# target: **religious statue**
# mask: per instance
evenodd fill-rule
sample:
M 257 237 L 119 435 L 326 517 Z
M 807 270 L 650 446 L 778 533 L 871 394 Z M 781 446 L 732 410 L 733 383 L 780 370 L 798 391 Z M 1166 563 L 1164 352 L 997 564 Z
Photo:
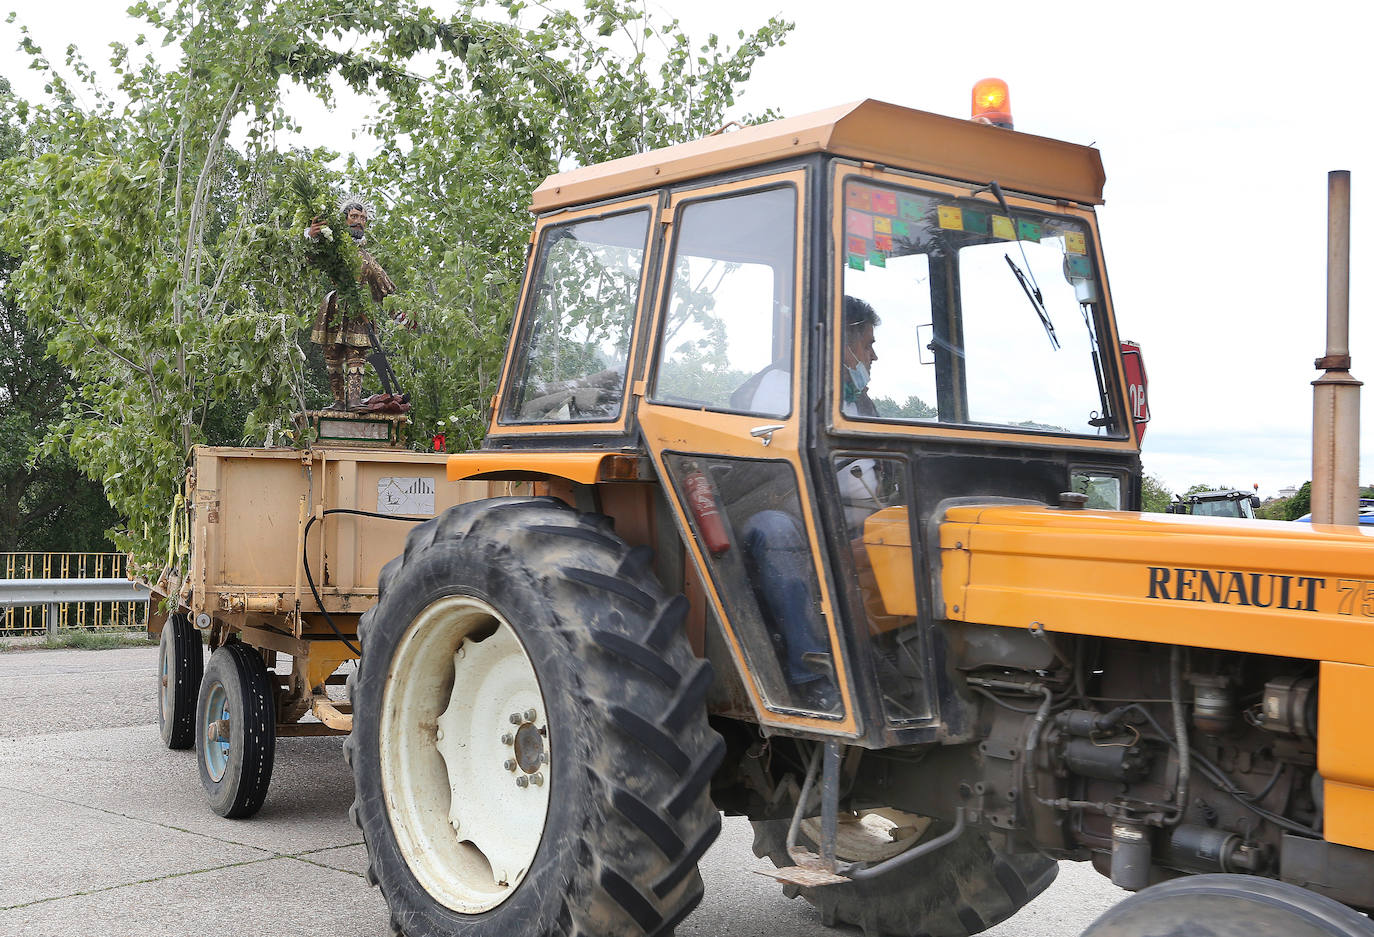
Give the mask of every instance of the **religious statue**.
M 367 226 L 375 215 L 370 205 L 362 197 L 346 193 L 338 202 L 338 211 L 344 221 L 349 240 L 335 243 L 335 233 L 322 215 L 312 214 L 303 236 L 317 247 L 311 251 L 311 261 L 323 269 L 337 287 L 323 298 L 311 330 L 311 341 L 321 346 L 334 402 L 327 409 L 374 413 L 402 413 L 411 409 L 407 395 L 400 393 L 393 373 L 383 351 L 361 287 L 365 286 L 373 302 L 379 305 L 397 289 L 387 274 L 365 247 Z M 383 393 L 363 399 L 362 379 L 366 364 L 371 362 L 383 386 Z M 393 318 L 409 326 L 405 313 L 393 312 Z

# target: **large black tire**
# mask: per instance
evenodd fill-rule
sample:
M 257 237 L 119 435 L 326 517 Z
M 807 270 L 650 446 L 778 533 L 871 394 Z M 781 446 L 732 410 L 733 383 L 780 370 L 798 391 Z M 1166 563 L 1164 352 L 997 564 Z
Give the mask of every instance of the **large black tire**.
M 196 702 L 204 670 L 203 648 L 200 634 L 194 628 L 188 616 L 180 613 L 172 613 L 162 628 L 159 645 L 158 725 L 161 737 L 166 747 L 175 750 L 192 748 L 196 738 L 195 720 Z
M 257 651 L 241 643 L 232 642 L 214 650 L 206 667 L 196 708 L 196 749 L 201 780 L 213 812 L 227 818 L 248 818 L 257 812 L 264 802 L 270 782 L 275 754 L 275 717 L 274 696 L 263 659 Z M 221 737 L 211 738 L 210 727 L 215 723 L 217 736 L 228 722 L 227 752 Z
M 1083 937 L 1374 937 L 1374 925 L 1366 916 L 1334 900 L 1289 883 L 1238 874 L 1206 874 L 1175 879 L 1141 890 L 1108 910 L 1083 932 Z
M 380 886 L 390 910 L 392 932 L 410 937 L 634 937 L 669 934 L 703 897 L 697 861 L 720 832 L 720 817 L 709 798 L 709 782 L 724 755 L 724 742 L 707 724 L 704 700 L 712 676 L 708 662 L 695 658 L 684 634 L 685 598 L 666 596 L 648 568 L 650 553 L 618 540 L 605 517 L 579 514 L 553 499 L 501 498 L 458 506 L 412 530 L 403 556 L 387 564 L 381 575 L 378 603 L 360 621 L 363 657 L 350 683 L 355 725 L 343 748 L 354 773 L 357 797 L 351 813 L 368 843 L 368 880 Z M 548 763 L 540 768 L 545 813 L 518 865 L 498 875 L 468 823 L 473 818 L 488 831 L 526 822 L 510 798 L 530 798 L 533 768 L 488 765 L 492 737 L 507 743 L 506 708 L 522 732 L 545 731 Z M 463 661 L 487 656 L 486 644 L 495 642 L 529 677 L 537 703 L 497 703 L 495 725 L 473 720 L 469 734 L 455 733 L 453 716 L 485 701 L 467 696 L 501 696 L 501 685 L 475 682 Z M 498 783 L 456 785 L 455 772 L 493 772 Z
M 930 854 L 871 879 L 814 888 L 785 888 L 791 898 L 799 894 L 819 911 L 823 925 L 849 924 L 861 927 L 865 937 L 965 937 L 982 932 L 1008 918 L 1047 888 L 1057 876 L 1058 864 L 1044 855 L 1023 853 L 1003 855 L 993 850 L 984 834 L 971 829 L 956 840 Z M 789 820 L 754 821 L 754 853 L 780 867 L 792 865 L 785 849 Z M 798 844 L 816 852 L 816 846 L 803 833 Z M 941 829 L 932 826 L 918 842 L 940 835 Z M 861 857 L 839 856 L 850 861 Z

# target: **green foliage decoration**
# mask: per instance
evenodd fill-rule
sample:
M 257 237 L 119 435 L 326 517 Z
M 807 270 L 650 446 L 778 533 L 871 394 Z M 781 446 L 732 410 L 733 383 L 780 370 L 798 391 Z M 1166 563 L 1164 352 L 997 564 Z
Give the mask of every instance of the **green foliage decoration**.
M 327 276 L 345 308 L 359 310 L 367 308 L 358 283 L 362 275 L 362 263 L 357 244 L 348 232 L 346 219 L 331 199 L 328 189 L 322 186 L 307 167 L 298 165 L 289 172 L 289 187 L 296 200 L 296 211 L 293 217 L 293 230 L 303 232 L 317 222 L 323 222 L 318 238 L 306 240 L 306 257 Z

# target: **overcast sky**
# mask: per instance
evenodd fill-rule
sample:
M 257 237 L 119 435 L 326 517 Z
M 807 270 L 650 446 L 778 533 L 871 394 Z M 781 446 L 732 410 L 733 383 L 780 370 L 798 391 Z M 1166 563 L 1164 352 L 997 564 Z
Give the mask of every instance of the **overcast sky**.
M 868 97 L 957 117 L 967 117 L 971 87 L 979 77 L 998 76 L 1008 80 L 1017 130 L 1099 147 L 1108 174 L 1100 225 L 1121 336 L 1142 344 L 1150 378 L 1152 420 L 1144 445 L 1144 467 L 1177 492 L 1196 482 L 1248 488 L 1256 482 L 1265 497 L 1310 478 L 1313 360 L 1324 353 L 1327 171 L 1347 168 L 1353 175 L 1351 338 L 1354 377 L 1374 381 L 1374 336 L 1368 254 L 1374 222 L 1374 137 L 1368 77 L 1371 46 L 1358 3 L 1192 3 L 1101 4 L 872 2 L 858 5 L 791 0 L 784 5 L 744 0 L 649 0 L 650 9 L 675 15 L 695 37 L 715 31 L 727 39 L 778 12 L 797 23 L 785 46 L 765 56 L 731 117 L 775 107 L 789 116 Z M 106 41 L 133 35 L 118 2 L 9 0 L 55 61 L 68 41 L 78 42 L 92 62 L 103 62 Z M 0 69 L 24 94 L 36 91 L 20 71 L 15 28 L 0 25 Z M 1374 482 L 1374 400 L 1363 405 L 1361 480 Z M 305 141 L 346 148 L 349 141 L 322 137 Z

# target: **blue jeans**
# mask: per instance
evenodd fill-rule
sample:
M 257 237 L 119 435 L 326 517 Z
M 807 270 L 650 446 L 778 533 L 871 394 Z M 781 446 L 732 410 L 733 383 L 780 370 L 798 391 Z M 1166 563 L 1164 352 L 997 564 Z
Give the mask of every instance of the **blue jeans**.
M 766 510 L 753 515 L 744 527 L 742 542 L 749 573 L 761 602 L 765 622 L 775 639 L 780 638 L 784 646 L 787 677 L 790 684 L 798 686 L 828 677 L 805 663 L 804 655 L 808 653 L 829 654 L 829 648 L 818 629 L 819 617 L 811 584 L 814 576 L 809 546 L 799 520 L 784 511 Z

